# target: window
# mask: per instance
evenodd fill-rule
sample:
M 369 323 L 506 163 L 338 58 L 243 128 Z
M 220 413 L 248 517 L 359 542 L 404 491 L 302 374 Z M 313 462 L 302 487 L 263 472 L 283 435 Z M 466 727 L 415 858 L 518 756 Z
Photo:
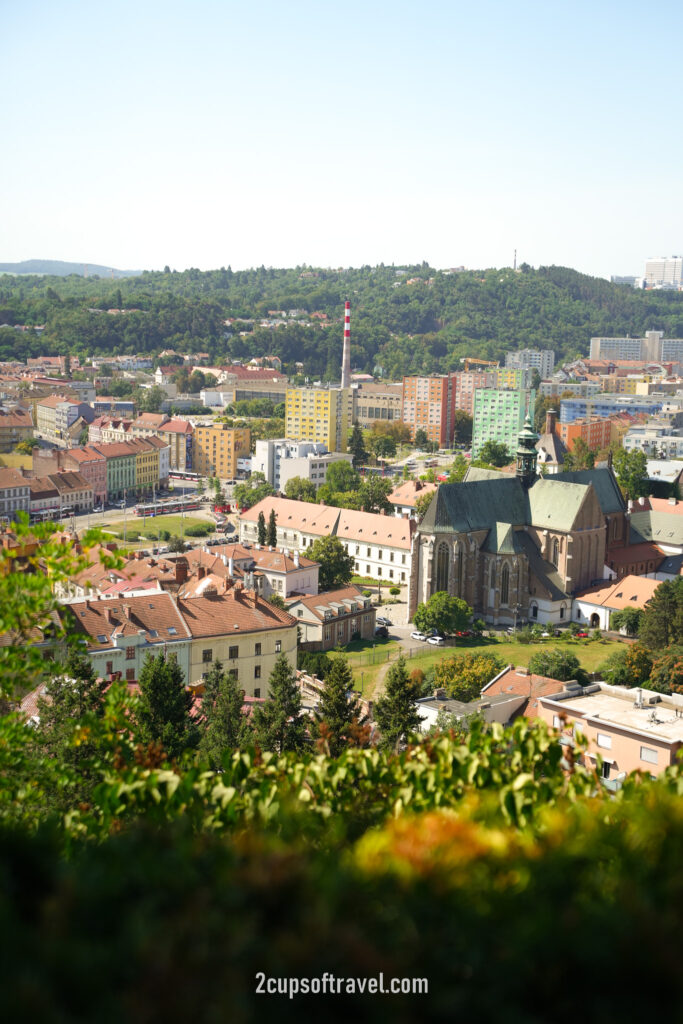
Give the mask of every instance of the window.
M 510 572 L 507 563 L 503 568 L 501 575 L 501 604 L 506 605 L 509 603 L 509 586 Z
M 640 759 L 648 763 L 657 764 L 658 760 L 658 751 L 655 749 L 642 746 L 640 748 Z
M 609 735 L 602 733 L 597 733 L 597 746 L 606 749 L 611 749 L 612 745 L 612 739 Z
M 254 654 L 256 657 L 261 656 L 262 651 L 261 647 L 261 643 L 256 643 L 255 645 L 255 649 Z
M 113 674 L 113 662 L 111 661 L 107 661 L 106 664 L 106 674 L 109 674 L 107 675 Z
M 238 646 L 229 646 L 229 660 L 236 660 L 239 656 L 239 650 Z
M 238 670 L 236 669 L 230 669 L 228 673 L 228 675 L 232 678 L 236 680 L 238 679 Z
M 260 688 L 255 688 L 254 691 L 254 697 L 256 698 L 260 698 L 261 693 Z
M 366 557 L 371 557 L 371 548 L 368 547 L 366 550 Z
M 607 779 L 610 777 L 611 767 L 611 761 L 604 760 L 602 764 L 601 772 L 601 776 L 603 779 Z
M 276 640 L 275 643 L 275 653 L 281 653 L 281 640 Z
M 129 681 L 134 681 L 135 679 L 135 669 L 131 668 L 126 670 L 126 680 Z
M 383 554 L 381 549 L 378 549 L 378 560 L 382 560 Z
M 447 543 L 443 542 L 437 547 L 436 560 L 436 591 L 447 591 L 449 578 L 449 552 Z
M 559 715 L 553 715 L 553 727 L 557 729 L 562 729 L 562 721 Z
M 261 667 L 262 666 L 258 665 L 254 667 L 254 678 L 256 679 L 260 679 L 261 677 Z
M 390 552 L 390 562 L 393 562 L 394 560 L 394 551 Z
M 212 649 L 205 649 L 202 653 L 202 662 L 207 663 L 212 662 L 213 658 L 213 653 Z
M 135 660 L 135 647 L 129 645 L 126 649 L 126 660 Z
M 554 538 L 552 545 L 552 554 L 551 558 L 552 564 L 556 567 L 558 566 L 559 558 L 559 543 L 557 538 Z

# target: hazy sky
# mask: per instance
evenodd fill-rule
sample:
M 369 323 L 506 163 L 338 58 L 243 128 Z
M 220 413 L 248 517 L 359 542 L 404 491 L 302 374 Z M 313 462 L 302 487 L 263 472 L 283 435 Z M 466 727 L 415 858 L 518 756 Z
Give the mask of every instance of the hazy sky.
M 429 261 L 434 267 L 511 265 L 516 247 L 520 263 L 566 265 L 595 275 L 642 274 L 646 256 L 679 253 L 683 248 L 680 64 L 683 4 L 664 0 L 651 7 L 640 0 L 506 3 L 493 0 L 325 2 L 299 0 L 83 3 L 76 0 L 7 0 L 0 6 L 3 82 L 0 121 L 4 153 L 0 193 L 0 262 L 37 258 L 72 260 L 136 269 L 317 265 L 332 266 Z

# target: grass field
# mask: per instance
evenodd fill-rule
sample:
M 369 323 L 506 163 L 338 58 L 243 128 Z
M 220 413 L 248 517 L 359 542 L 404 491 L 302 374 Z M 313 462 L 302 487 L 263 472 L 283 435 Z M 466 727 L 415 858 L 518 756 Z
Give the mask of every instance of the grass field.
M 131 515 L 126 517 L 126 531 L 128 540 L 138 535 L 154 540 L 158 538 L 160 530 L 166 530 L 173 535 L 181 535 L 181 530 L 186 531 L 189 526 L 196 525 L 205 525 L 207 520 L 191 516 L 167 515 L 145 518 Z M 124 522 L 122 518 L 103 523 L 101 529 L 123 539 L 124 529 Z
M 425 672 L 442 659 L 465 653 L 493 653 L 506 664 L 526 666 L 533 654 L 546 645 L 537 643 L 525 645 L 513 641 L 494 638 L 477 641 L 464 641 L 460 646 L 440 648 L 417 642 L 407 651 L 396 640 L 371 642 L 360 641 L 350 645 L 345 652 L 353 672 L 355 686 L 367 698 L 372 699 L 384 666 L 396 660 L 403 649 L 409 669 L 420 668 Z M 613 640 L 596 641 L 564 639 L 550 642 L 550 646 L 573 653 L 587 672 L 594 672 L 622 642 Z

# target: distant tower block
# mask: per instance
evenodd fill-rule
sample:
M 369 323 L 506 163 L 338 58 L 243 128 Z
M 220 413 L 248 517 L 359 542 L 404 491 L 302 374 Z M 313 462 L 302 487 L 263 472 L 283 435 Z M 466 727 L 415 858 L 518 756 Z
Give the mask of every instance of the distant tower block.
M 347 299 L 345 306 L 344 330 L 343 347 L 343 352 L 341 374 L 341 388 L 348 388 L 350 385 L 350 378 L 351 374 L 350 369 L 350 303 Z

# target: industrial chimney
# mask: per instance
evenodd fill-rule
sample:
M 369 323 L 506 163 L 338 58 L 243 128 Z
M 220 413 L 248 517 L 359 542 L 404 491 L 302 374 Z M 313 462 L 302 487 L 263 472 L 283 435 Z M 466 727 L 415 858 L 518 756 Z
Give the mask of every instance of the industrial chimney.
M 348 388 L 350 385 L 350 301 L 346 300 L 345 305 L 344 330 L 343 343 L 343 350 L 341 374 L 341 388 Z

